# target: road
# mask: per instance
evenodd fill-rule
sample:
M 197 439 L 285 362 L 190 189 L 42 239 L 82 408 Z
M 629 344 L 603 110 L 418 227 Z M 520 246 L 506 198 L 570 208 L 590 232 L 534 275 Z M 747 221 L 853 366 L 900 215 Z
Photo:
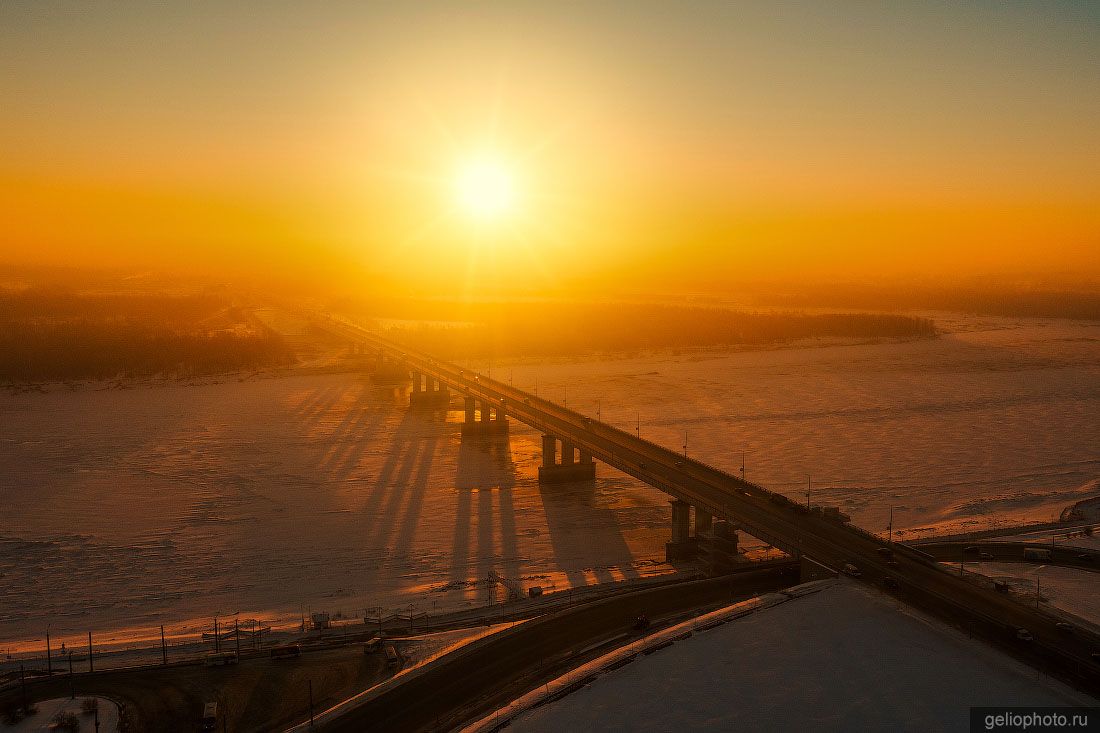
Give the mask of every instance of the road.
M 319 726 L 320 730 L 342 732 L 447 730 L 492 711 L 533 688 L 625 641 L 631 634 L 632 621 L 642 612 L 653 619 L 681 619 L 686 613 L 723 606 L 763 593 L 787 587 L 798 581 L 796 563 L 787 562 L 764 569 L 742 571 L 732 575 L 618 595 L 540 617 L 497 636 L 472 652 L 442 658 L 400 685 L 354 709 Z
M 922 543 L 918 549 L 933 556 L 940 562 L 995 562 L 1043 564 L 1067 567 L 1093 572 L 1100 572 L 1100 552 L 1084 548 L 1061 546 L 1053 546 L 1040 540 L 1033 542 L 1003 541 L 993 541 L 977 542 L 973 541 L 931 542 Z M 1031 548 L 1051 552 L 1050 558 L 1038 560 L 1025 558 L 1024 551 Z
M 1100 694 L 1100 638 L 1083 630 L 1069 637 L 1055 625 L 1061 620 L 949 573 L 931 555 L 901 544 L 888 545 L 883 539 L 846 524 L 820 516 L 776 493 L 704 463 L 511 386 L 384 339 L 357 325 L 321 316 L 313 322 L 345 338 L 367 346 L 412 369 L 435 378 L 460 394 L 496 404 L 508 415 L 540 431 L 570 441 L 600 461 L 735 524 L 748 533 L 797 556 L 806 555 L 837 570 L 850 563 L 858 567 L 865 582 L 897 584 L 896 592 L 910 603 L 996 643 L 1017 656 L 1093 694 Z M 1017 640 L 1017 629 L 1027 629 L 1034 638 L 1031 642 Z

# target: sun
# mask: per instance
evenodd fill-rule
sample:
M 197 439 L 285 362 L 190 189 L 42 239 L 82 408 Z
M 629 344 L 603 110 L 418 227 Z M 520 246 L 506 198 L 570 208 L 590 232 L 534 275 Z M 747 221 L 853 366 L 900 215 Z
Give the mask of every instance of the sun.
M 475 220 L 484 221 L 498 220 L 513 212 L 517 203 L 518 193 L 514 173 L 506 163 L 498 158 L 486 155 L 468 159 L 458 167 L 454 180 L 454 191 L 456 202 L 461 211 Z

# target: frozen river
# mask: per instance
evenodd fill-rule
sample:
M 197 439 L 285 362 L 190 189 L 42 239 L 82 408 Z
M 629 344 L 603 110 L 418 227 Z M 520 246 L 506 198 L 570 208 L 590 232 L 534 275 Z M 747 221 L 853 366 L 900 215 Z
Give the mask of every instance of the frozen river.
M 369 607 L 431 612 L 489 600 L 488 571 L 553 588 L 661 573 L 669 510 L 664 495 L 601 466 L 595 484 L 541 489 L 535 481 L 539 436 L 515 422 L 507 444 L 480 445 L 460 440 L 458 409 L 444 415 L 407 411 L 404 397 L 353 372 L 214 383 L 0 395 L 0 651 L 41 635 L 49 622 L 55 637 L 169 624 L 182 629 L 218 612 L 287 620 L 309 609 L 359 614 Z M 809 475 L 815 503 L 840 504 L 863 526 L 880 532 L 893 506 L 896 526 L 912 536 L 932 527 L 984 528 L 996 519 L 1050 518 L 1068 504 L 1100 490 L 1100 324 L 965 318 L 936 314 L 945 336 L 929 341 L 742 351 L 671 352 L 548 363 L 494 364 L 494 375 L 561 403 L 611 422 L 676 448 L 686 443 L 689 454 L 734 471 L 745 454 L 747 478 L 803 499 Z

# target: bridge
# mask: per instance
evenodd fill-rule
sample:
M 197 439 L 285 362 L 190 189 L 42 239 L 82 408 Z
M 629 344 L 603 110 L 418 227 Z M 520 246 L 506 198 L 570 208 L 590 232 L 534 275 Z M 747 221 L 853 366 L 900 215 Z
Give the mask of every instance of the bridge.
M 515 419 L 542 433 L 542 461 L 538 478 L 543 484 L 594 478 L 596 460 L 663 491 L 671 497 L 671 526 L 667 554 L 673 560 L 695 543 L 690 531 L 690 513 L 694 510 L 696 534 L 712 532 L 716 518 L 793 555 L 837 572 L 850 564 L 863 582 L 871 583 L 950 623 L 989 640 L 1017 656 L 1095 694 L 1100 691 L 1100 638 L 1083 628 L 1067 632 L 1060 619 L 948 571 L 930 554 L 901 543 L 890 543 L 870 533 L 810 509 L 766 488 L 650 441 L 483 375 L 416 351 L 349 322 L 324 316 L 314 318 L 314 324 L 377 356 L 380 375 L 411 380 L 410 406 L 449 403 L 451 392 L 463 398 L 464 407 L 463 435 L 489 434 L 506 429 L 507 419 Z M 1028 629 L 1033 640 L 1018 639 L 1018 629 Z

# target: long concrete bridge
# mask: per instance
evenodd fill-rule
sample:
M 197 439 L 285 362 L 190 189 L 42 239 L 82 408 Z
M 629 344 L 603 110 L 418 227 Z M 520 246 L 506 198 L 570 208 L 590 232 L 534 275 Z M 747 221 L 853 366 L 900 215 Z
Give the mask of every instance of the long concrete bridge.
M 596 460 L 654 486 L 671 497 L 670 558 L 691 545 L 690 514 L 694 510 L 696 533 L 708 533 L 716 518 L 793 555 L 837 571 L 851 564 L 862 579 L 897 594 L 908 602 L 983 637 L 1085 689 L 1100 693 L 1100 638 L 1081 628 L 1069 634 L 1057 625 L 1062 620 L 947 571 L 932 556 L 907 545 L 893 543 L 808 508 L 732 474 L 519 389 L 385 339 L 357 325 L 328 317 L 317 317 L 315 324 L 378 356 L 380 375 L 412 380 L 411 405 L 447 403 L 452 392 L 464 399 L 464 434 L 503 431 L 507 418 L 521 421 L 543 434 L 543 455 L 538 478 L 545 483 L 592 479 Z M 1033 641 L 1019 640 L 1018 629 L 1028 629 Z

